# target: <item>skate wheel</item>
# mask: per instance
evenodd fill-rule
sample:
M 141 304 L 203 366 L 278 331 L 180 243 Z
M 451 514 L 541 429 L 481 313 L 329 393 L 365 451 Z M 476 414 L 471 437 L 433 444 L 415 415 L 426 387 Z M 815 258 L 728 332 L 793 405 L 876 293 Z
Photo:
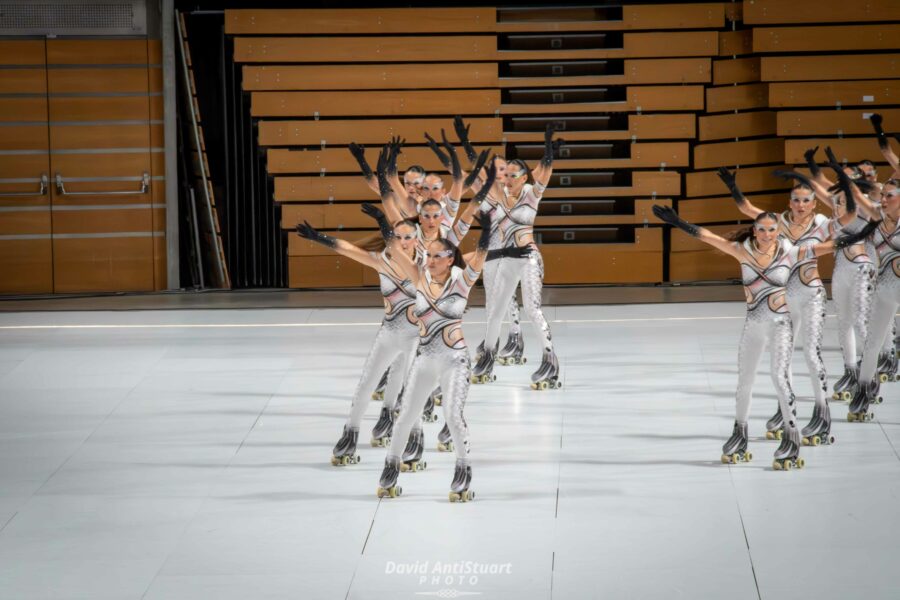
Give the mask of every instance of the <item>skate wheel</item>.
M 752 453 L 748 452 L 745 455 L 745 459 L 748 463 L 749 462 L 752 460 Z
M 829 436 L 828 441 L 829 444 L 834 444 L 835 442 L 835 437 L 833 436 Z
M 814 436 L 812 439 L 812 446 L 819 446 L 821 443 L 821 438 L 818 436 Z
M 791 461 L 786 459 L 783 463 L 783 470 L 787 471 L 791 470 L 792 466 Z
M 373 447 L 378 447 L 380 446 L 380 442 L 378 439 L 374 438 L 373 437 L 370 441 L 370 445 Z
M 376 497 L 381 498 L 383 497 L 384 489 L 379 486 L 377 489 L 376 493 Z
M 851 400 L 851 396 L 850 392 L 844 391 L 846 392 L 843 392 L 841 397 L 843 401 L 849 401 Z
M 772 440 L 776 439 L 775 432 L 771 431 L 767 431 L 765 436 L 767 440 Z
M 453 503 L 460 501 L 460 497 L 461 498 L 459 494 L 455 492 L 450 492 L 449 495 L 449 500 L 452 504 Z
M 400 471 L 402 472 L 406 472 L 410 471 L 410 468 L 409 464 L 405 463 L 401 463 L 400 466 Z
M 558 380 L 555 383 L 555 388 L 557 389 L 561 389 L 562 387 L 562 382 Z
M 340 464 L 340 459 L 336 457 L 332 456 L 331 459 L 331 464 L 334 466 L 339 466 Z
M 546 381 L 542 381 L 540 384 L 540 389 L 543 390 L 547 390 L 549 386 L 548 382 Z
M 886 383 L 888 380 L 888 376 L 885 374 L 881 374 L 879 377 L 879 381 L 882 383 Z
M 810 438 L 804 437 L 801 440 L 802 445 L 807 446 L 811 445 L 811 441 Z
M 527 358 L 523 357 L 521 360 L 520 364 L 526 364 L 527 360 Z
M 832 394 L 832 400 L 837 401 L 839 401 L 841 398 L 839 393 L 836 392 Z
M 773 469 L 777 471 L 782 470 L 783 466 L 781 462 L 778 460 L 774 460 L 773 463 Z
M 848 422 L 855 422 L 857 419 L 857 415 L 854 413 L 849 413 L 848 412 L 847 417 Z
M 721 458 L 721 462 L 724 464 L 730 464 L 731 460 L 729 456 L 727 455 L 722 455 Z
M 802 458 L 797 458 L 796 461 L 796 465 L 798 469 L 801 469 L 805 467 L 805 460 Z
M 538 389 L 538 385 L 536 383 L 532 383 L 531 385 L 531 389 L 533 390 L 537 390 Z

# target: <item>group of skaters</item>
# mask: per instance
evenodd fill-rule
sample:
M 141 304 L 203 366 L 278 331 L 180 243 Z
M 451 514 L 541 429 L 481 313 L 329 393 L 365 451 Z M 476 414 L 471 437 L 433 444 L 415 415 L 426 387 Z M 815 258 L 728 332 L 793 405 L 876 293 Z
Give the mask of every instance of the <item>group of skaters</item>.
M 554 155 L 558 155 L 562 140 L 554 138 L 553 126 L 545 128 L 543 156 L 533 170 L 521 159 L 508 160 L 484 150 L 478 154 L 469 139 L 469 126 L 456 116 L 454 126 L 458 144 L 451 143 L 442 129 L 440 141 L 425 133 L 426 142 L 453 180 L 448 190 L 442 176 L 415 165 L 406 169 L 401 178 L 397 164 L 405 141 L 395 137 L 381 148 L 374 171 L 367 160 L 363 146 L 349 144 L 369 187 L 380 196 L 380 206 L 364 203 L 361 210 L 378 224 L 379 233 L 354 243 L 319 232 L 305 222 L 297 226 L 297 234 L 377 271 L 386 312 L 363 369 L 341 437 L 334 448 L 331 461 L 336 467 L 359 463 L 357 449 L 360 427 L 368 405 L 373 396 L 384 401 L 372 433 L 371 446 L 388 448 L 377 491 L 378 497 L 396 497 L 403 491 L 398 484 L 399 472 L 414 472 L 425 468 L 423 422 L 435 421 L 434 408 L 441 405 L 445 423 L 438 436 L 438 451 L 456 452 L 456 462 L 449 495 L 450 502 L 474 500 L 465 407 L 471 383 L 483 384 L 495 381 L 494 366 L 526 363 L 515 290 L 521 286 L 523 306 L 542 344 L 542 361 L 531 377 L 531 389 L 542 390 L 560 387 L 559 366 L 541 306 L 544 264 L 532 230 L 539 203 L 552 175 Z M 484 275 L 487 321 L 485 336 L 472 362 L 462 329 L 462 320 L 473 284 Z M 475 251 L 463 254 L 459 246 L 474 224 L 479 227 Z M 508 315 L 511 322 L 509 339 L 501 350 L 499 342 L 504 318 Z M 466 208 L 459 213 L 464 193 L 474 192 Z M 464 170 L 456 146 L 462 147 L 468 164 Z
M 457 116 L 453 127 L 469 166 L 463 170 L 456 148 L 442 129 L 440 141 L 425 133 L 426 142 L 453 179 L 448 190 L 441 175 L 411 165 L 400 178 L 397 162 L 405 141 L 395 137 L 381 148 L 373 171 L 360 145 L 349 145 L 370 188 L 380 196 L 380 206 L 364 203 L 361 210 L 378 224 L 379 233 L 354 243 L 325 235 L 304 222 L 296 233 L 377 271 L 386 313 L 363 369 L 342 434 L 332 453 L 332 465 L 357 464 L 359 430 L 371 398 L 384 400 L 370 443 L 388 449 L 377 491 L 378 497 L 397 497 L 399 473 L 425 469 L 423 422 L 435 421 L 434 406 L 442 406 L 445 423 L 438 436 L 437 450 L 456 452 L 456 462 L 449 495 L 450 502 L 474 500 L 465 407 L 470 385 L 493 382 L 495 364 L 525 364 L 516 291 L 521 286 L 522 304 L 542 345 L 542 361 L 531 377 L 532 390 L 560 387 L 559 366 L 541 307 L 543 261 L 532 228 L 562 142 L 549 125 L 544 134 L 544 155 L 533 170 L 523 161 L 476 151 L 469 140 L 469 127 Z M 768 348 L 779 408 L 766 425 L 766 438 L 780 440 L 772 462 L 775 470 L 802 468 L 801 445 L 834 444 L 827 375 L 822 356 L 826 293 L 817 265 L 818 256 L 835 253 L 832 289 L 844 366 L 830 399 L 849 401 L 848 421 L 870 421 L 882 383 L 897 380 L 898 359 L 895 317 L 900 300 L 900 159 L 891 149 L 879 114 L 870 116 L 882 154 L 893 170 L 889 178 L 879 183 L 874 163 L 840 164 L 829 147 L 823 169 L 817 162 L 818 147 L 805 153 L 809 173 L 779 170 L 774 173 L 793 183 L 788 208 L 779 214 L 758 208 L 739 190 L 734 173 L 722 167 L 718 173 L 742 213 L 753 219 L 751 226 L 724 237 L 682 220 L 673 208 L 657 205 L 652 210 L 658 218 L 739 261 L 748 308 L 739 349 L 734 431 L 722 448 L 722 463 L 750 462 L 748 423 L 752 388 L 763 351 Z M 471 359 L 461 326 L 472 285 L 484 275 L 487 321 L 484 339 Z M 801 338 L 815 401 L 810 421 L 803 427 L 798 423 L 792 373 L 793 340 Z M 459 245 L 475 223 L 479 228 L 475 251 L 463 254 Z M 511 323 L 508 342 L 500 349 L 501 327 L 506 316 Z M 462 198 L 470 189 L 474 195 L 460 214 Z M 821 202 L 832 216 L 815 212 Z
M 752 387 L 763 350 L 768 347 L 771 358 L 771 375 L 779 402 L 778 412 L 768 420 L 766 438 L 781 440 L 774 454 L 773 469 L 803 468 L 800 445 L 815 446 L 834 443 L 826 370 L 822 358 L 826 292 L 818 271 L 817 257 L 833 252 L 835 256 L 832 290 L 844 367 L 843 375 L 835 382 L 831 399 L 849 401 L 848 421 L 863 422 L 872 420 L 871 404 L 881 403 L 880 384 L 897 380 L 897 331 L 894 322 L 900 299 L 900 160 L 891 149 L 879 114 L 870 116 L 881 152 L 893 171 L 888 179 L 879 183 L 875 166 L 870 160 L 854 165 L 840 165 L 830 148 L 825 149 L 827 173 L 816 161 L 817 147 L 804 153 L 810 174 L 779 170 L 774 173 L 793 183 L 788 208 L 779 214 L 756 208 L 737 186 L 735 174 L 722 167 L 718 173 L 741 212 L 754 220 L 751 227 L 724 238 L 684 220 L 671 208 L 654 205 L 654 213 L 663 221 L 735 258 L 740 263 L 748 310 L 739 349 L 739 369 L 734 430 L 722 448 L 722 463 L 749 462 L 748 427 Z M 798 424 L 791 369 L 794 339 L 800 336 L 816 402 L 809 421 L 802 429 Z M 827 207 L 831 217 L 816 212 L 817 202 Z

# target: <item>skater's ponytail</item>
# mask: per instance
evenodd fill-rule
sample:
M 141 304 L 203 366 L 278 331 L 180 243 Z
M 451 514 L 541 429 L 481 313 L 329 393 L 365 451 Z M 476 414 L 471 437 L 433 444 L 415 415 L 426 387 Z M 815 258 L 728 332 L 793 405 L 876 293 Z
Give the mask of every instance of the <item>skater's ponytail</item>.
M 458 247 L 448 240 L 444 238 L 439 238 L 432 242 L 441 244 L 444 250 L 453 250 L 453 260 L 452 267 L 458 267 L 465 270 L 466 265 L 460 252 Z

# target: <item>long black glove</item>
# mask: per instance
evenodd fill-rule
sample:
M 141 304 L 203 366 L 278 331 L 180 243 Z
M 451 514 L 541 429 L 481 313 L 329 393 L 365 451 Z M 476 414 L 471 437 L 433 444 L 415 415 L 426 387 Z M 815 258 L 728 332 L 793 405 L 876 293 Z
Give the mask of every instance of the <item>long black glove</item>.
M 454 116 L 454 126 L 456 134 L 465 152 L 470 163 L 476 160 L 478 155 L 477 154 L 469 139 L 469 133 L 470 125 L 465 124 L 461 116 Z
M 474 166 L 467 176 L 464 182 L 464 189 L 467 189 L 471 187 L 479 176 L 480 172 L 484 165 L 490 153 L 490 149 L 484 149 L 478 156 Z
M 835 249 L 838 250 L 855 244 L 869 237 L 882 222 L 881 220 L 868 222 L 858 233 L 846 233 L 839 236 L 835 241 Z
M 485 169 L 486 179 L 482 187 L 474 197 L 473 201 L 479 204 L 485 200 L 491 189 L 496 179 L 496 162 L 492 159 L 489 164 Z
M 370 203 L 363 203 L 361 206 L 361 211 L 375 220 L 378 224 L 382 235 L 385 241 L 388 242 L 394 237 L 393 229 L 388 222 L 385 213 Z
M 884 150 L 889 148 L 889 142 L 882 126 L 883 120 L 882 114 L 874 113 L 870 117 L 870 121 L 875 131 L 879 147 Z
M 491 232 L 491 220 L 490 216 L 479 211 L 476 216 L 476 218 L 481 228 L 480 235 L 477 244 L 477 250 L 487 252 L 490 244 Z
M 448 168 L 454 181 L 459 181 L 462 177 L 462 169 L 455 149 L 452 144 L 448 141 L 444 129 L 441 130 L 442 140 L 442 145 L 446 151 L 450 162 Z
M 502 258 L 525 258 L 531 255 L 533 251 L 533 247 L 530 245 L 520 247 L 511 247 L 500 249 L 490 250 L 487 254 L 486 261 L 496 260 Z
M 436 156 L 441 164 L 447 169 L 449 170 L 451 165 L 451 158 L 444 152 L 443 152 L 437 142 L 431 137 L 429 133 L 425 132 L 424 134 L 427 143 L 429 147 Z
M 386 144 L 380 151 L 376 169 L 376 173 L 380 197 L 385 198 L 392 193 L 392 188 L 388 179 L 387 173 L 389 157 L 391 152 L 390 145 Z
M 670 225 L 678 228 L 690 235 L 694 237 L 699 237 L 700 233 L 700 228 L 681 219 L 677 213 L 671 207 L 659 205 L 654 205 L 652 208 L 654 215 L 661 220 Z
M 545 130 L 544 139 L 545 146 L 544 150 L 544 154 L 541 160 L 541 164 L 546 167 L 550 167 L 553 163 L 554 149 L 553 135 L 556 130 L 554 123 L 548 123 Z M 558 151 L 560 146 L 558 144 L 555 149 Z
M 717 174 L 730 191 L 732 197 L 737 205 L 741 205 L 745 203 L 746 199 L 736 184 L 736 175 L 723 166 L 717 170 Z
M 335 248 L 337 243 L 337 239 L 322 233 L 313 228 L 306 220 L 304 223 L 296 225 L 296 232 L 301 237 L 326 246 L 330 248 Z
M 397 159 L 402 151 L 402 147 L 405 143 L 405 139 L 402 139 L 398 136 L 393 136 L 388 145 L 389 152 L 388 153 L 386 167 L 386 174 L 390 177 L 396 176 L 398 172 L 397 163 Z
M 828 160 L 827 164 L 836 174 L 838 179 L 837 188 L 832 187 L 829 191 L 833 192 L 839 190 L 844 194 L 846 205 L 846 213 L 852 213 L 856 211 L 856 205 L 853 193 L 853 187 L 854 183 L 844 171 L 843 167 L 838 163 L 834 154 L 830 147 L 826 147 L 825 150 Z
M 817 145 L 816 147 L 809 149 L 804 153 L 804 157 L 806 161 L 807 165 L 810 170 L 812 176 L 817 178 L 821 171 L 821 170 L 818 164 L 815 160 L 815 155 L 819 148 Z
M 350 143 L 349 148 L 350 153 L 352 154 L 358 163 L 363 174 L 367 181 L 373 177 L 373 172 L 365 157 L 365 148 L 362 146 L 355 143 Z
M 813 185 L 810 179 L 804 175 L 797 172 L 777 169 L 773 171 L 773 175 L 785 179 L 789 181 L 794 180 L 807 187 L 814 190 Z

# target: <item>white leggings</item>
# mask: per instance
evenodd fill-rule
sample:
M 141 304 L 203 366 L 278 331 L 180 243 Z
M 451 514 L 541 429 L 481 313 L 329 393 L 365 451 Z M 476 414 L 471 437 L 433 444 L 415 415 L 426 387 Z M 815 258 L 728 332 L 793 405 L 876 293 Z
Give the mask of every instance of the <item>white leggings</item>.
M 409 367 L 413 360 L 419 339 L 419 333 L 417 327 L 409 323 L 401 314 L 396 321 L 384 322 L 378 332 L 365 364 L 356 390 L 347 423 L 351 429 L 359 429 L 361 423 L 371 399 L 371 394 L 376 388 L 385 370 L 391 365 L 384 393 L 384 402 L 387 409 L 392 410 L 403 386 Z
M 870 263 L 855 263 L 848 261 L 840 251 L 836 256 L 832 287 L 832 294 L 837 314 L 839 342 L 842 350 L 845 367 L 856 369 L 858 359 L 857 352 L 865 345 L 874 287 L 874 266 Z
M 552 351 L 551 333 L 542 311 L 543 261 L 539 250 L 535 247 L 531 255 L 526 258 L 504 258 L 494 262 L 500 262 L 496 275 L 495 284 L 487 305 L 488 313 L 485 340 L 485 350 L 491 350 L 498 345 L 503 315 L 514 292 L 517 285 L 521 284 L 524 311 L 530 319 L 545 352 Z
M 806 286 L 794 276 L 788 284 L 787 301 L 793 324 L 793 336 L 795 340 L 802 339 L 804 356 L 812 384 L 815 402 L 820 407 L 826 406 L 827 375 L 822 356 L 822 349 L 825 318 L 825 307 L 826 293 L 824 287 L 813 288 Z
M 469 453 L 468 428 L 463 414 L 471 378 L 471 365 L 468 348 L 452 349 L 446 346 L 439 336 L 429 344 L 419 347 L 408 375 L 401 402 L 401 412 L 394 425 L 392 441 L 388 452 L 389 456 L 401 458 L 411 432 L 415 425 L 421 426 L 420 416 L 428 396 L 439 384 L 443 395 L 442 407 L 458 459 L 467 460 Z
M 791 386 L 791 361 L 793 350 L 792 322 L 789 315 L 777 315 L 769 311 L 767 307 L 761 306 L 752 312 L 748 312 L 740 342 L 738 360 L 738 385 L 736 395 L 736 422 L 747 423 L 752 399 L 752 389 L 763 351 L 769 345 L 771 377 L 775 388 L 784 422 L 787 428 L 792 429 L 796 428 L 796 414 L 795 399 Z
M 875 376 L 879 351 L 883 348 L 885 341 L 892 338 L 892 324 L 900 302 L 900 281 L 889 265 L 879 278 L 877 283 L 874 300 L 874 308 L 870 324 L 869 336 L 866 341 L 864 349 L 859 381 L 865 383 L 872 381 Z
M 497 272 L 500 266 L 501 260 L 494 260 L 485 262 L 482 275 L 485 293 L 485 304 L 486 313 L 490 312 L 490 307 L 489 303 L 493 298 L 492 294 L 496 282 Z M 514 288 L 509 304 L 508 315 L 510 323 L 510 335 L 518 334 L 521 330 L 519 309 Z

